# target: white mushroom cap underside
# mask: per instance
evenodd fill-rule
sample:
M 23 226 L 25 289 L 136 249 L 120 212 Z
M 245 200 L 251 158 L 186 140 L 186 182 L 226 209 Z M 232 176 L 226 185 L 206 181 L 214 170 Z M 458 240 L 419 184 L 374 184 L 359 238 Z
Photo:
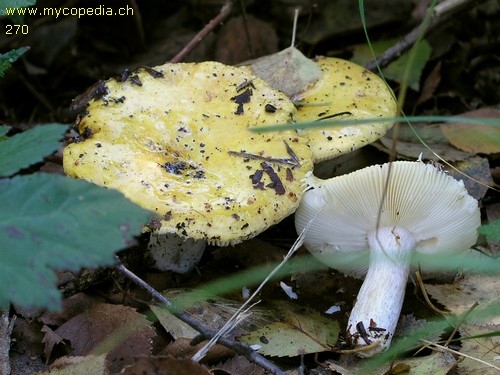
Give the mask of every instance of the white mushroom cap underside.
M 297 230 L 299 234 L 310 220 L 315 220 L 305 235 L 305 247 L 323 262 L 343 271 L 359 276 L 365 272 L 369 260 L 367 234 L 377 229 L 377 219 L 381 202 L 385 202 L 380 216 L 379 228 L 396 226 L 402 227 L 411 232 L 417 242 L 415 250 L 420 254 L 447 253 L 461 252 L 470 248 L 477 241 L 477 230 L 480 224 L 480 213 L 477 201 L 469 195 L 462 181 L 458 181 L 432 166 L 417 162 L 397 161 L 392 164 L 385 200 L 383 198 L 388 175 L 391 164 L 376 165 L 342 176 L 332 178 L 328 180 L 319 180 L 312 176 L 306 178 L 307 183 L 315 188 L 306 192 L 295 217 Z

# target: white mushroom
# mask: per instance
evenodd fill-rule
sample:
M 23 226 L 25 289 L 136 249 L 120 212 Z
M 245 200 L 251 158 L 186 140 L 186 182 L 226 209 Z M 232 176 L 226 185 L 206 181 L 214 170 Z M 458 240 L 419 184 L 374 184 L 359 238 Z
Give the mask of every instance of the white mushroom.
M 305 247 L 321 261 L 348 274 L 359 277 L 367 273 L 348 321 L 347 336 L 356 347 L 371 346 L 369 350 L 360 352 L 361 356 L 368 357 L 388 348 L 393 337 L 403 302 L 409 271 L 413 259 L 420 265 L 426 266 L 425 256 L 436 254 L 458 254 L 468 250 L 477 241 L 477 230 L 480 225 L 480 213 L 477 201 L 468 194 L 462 181 L 458 181 L 432 166 L 417 162 L 398 161 L 391 164 L 377 165 L 327 180 L 320 180 L 309 174 L 305 181 L 314 189 L 307 191 L 296 213 L 296 229 L 300 233 L 312 219 L 312 224 L 305 235 Z

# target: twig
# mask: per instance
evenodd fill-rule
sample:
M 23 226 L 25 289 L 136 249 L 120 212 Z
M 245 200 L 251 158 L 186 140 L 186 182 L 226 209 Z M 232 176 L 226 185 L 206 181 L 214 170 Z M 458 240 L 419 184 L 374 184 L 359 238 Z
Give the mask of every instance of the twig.
M 425 288 L 425 286 L 422 279 L 420 271 L 416 271 L 415 273 L 416 275 L 416 279 L 421 291 L 425 301 L 430 308 L 436 313 L 443 316 L 449 315 L 449 313 L 445 311 L 441 310 L 434 305 L 430 299 Z
M 248 19 L 244 2 L 244 0 L 240 0 L 239 3 L 242 16 L 242 19 L 248 47 L 250 52 L 251 59 L 255 58 L 255 52 L 252 41 L 248 24 Z
M 473 360 L 483 364 L 494 369 L 499 370 L 500 370 L 500 367 L 494 366 L 494 365 L 490 363 L 466 354 L 449 348 L 427 340 L 421 339 L 421 341 L 427 344 L 427 346 L 438 351 L 445 352 L 447 352 Z
M 445 0 L 436 6 L 433 11 L 433 14 L 428 25 L 421 24 L 412 30 L 396 44 L 388 49 L 374 61 L 372 61 L 365 65 L 366 69 L 373 71 L 376 69 L 377 63 L 381 68 L 386 66 L 391 62 L 396 59 L 416 42 L 422 33 L 427 34 L 436 27 L 441 25 L 450 19 L 451 16 L 462 11 L 471 9 L 475 5 L 471 5 L 471 3 L 475 3 L 479 4 L 488 0 Z
M 226 18 L 228 17 L 231 12 L 232 8 L 233 2 L 232 0 L 227 0 L 225 4 L 222 7 L 218 15 L 214 18 L 206 25 L 203 28 L 181 51 L 169 61 L 172 63 L 176 63 L 182 61 L 215 27 Z
M 217 334 L 204 325 L 186 313 L 180 310 L 169 300 L 139 277 L 125 267 L 116 256 L 118 263 L 115 267 L 128 278 L 141 287 L 145 289 L 172 314 L 195 329 L 202 335 L 208 338 L 213 337 Z M 250 361 L 256 364 L 275 375 L 286 375 L 279 367 L 256 352 L 246 344 L 237 342 L 231 339 L 223 337 L 219 337 L 217 341 L 222 345 L 227 347 L 244 356 Z
M 260 292 L 267 283 L 285 264 L 298 249 L 302 246 L 306 233 L 314 221 L 321 211 L 320 209 L 316 214 L 308 223 L 302 231 L 284 258 L 270 273 L 248 299 L 240 307 L 209 342 L 204 347 L 198 351 L 192 359 L 196 361 L 204 357 L 210 348 L 225 334 L 235 328 L 238 323 L 239 319 L 238 317 L 244 312 L 248 311 L 247 307 L 250 303 Z
M 145 37 L 142 19 L 142 17 L 140 13 L 140 10 L 137 4 L 136 0 L 130 0 L 130 6 L 132 7 L 133 11 L 134 21 L 137 31 L 138 34 L 141 47 L 145 47 L 146 43 L 145 42 Z

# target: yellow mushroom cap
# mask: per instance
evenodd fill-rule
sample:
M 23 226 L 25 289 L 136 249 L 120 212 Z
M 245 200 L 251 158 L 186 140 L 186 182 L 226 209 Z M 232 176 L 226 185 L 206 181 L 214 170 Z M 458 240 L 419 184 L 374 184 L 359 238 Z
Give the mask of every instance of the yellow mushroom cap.
M 85 114 L 78 122 L 79 132 L 86 137 L 83 141 L 70 144 L 64 150 L 64 169 L 69 176 L 86 179 L 100 185 L 119 190 L 132 201 L 158 214 L 163 219 L 155 222 L 154 230 L 160 233 L 176 233 L 184 238 L 202 239 L 217 245 L 233 244 L 254 236 L 296 210 L 302 194 L 301 181 L 312 168 L 312 156 L 306 140 L 294 131 L 286 131 L 262 134 L 249 132 L 249 128 L 266 124 L 283 124 L 291 121 L 296 112 L 292 102 L 282 93 L 268 86 L 265 82 L 243 70 L 214 62 L 197 63 L 167 64 L 153 68 L 143 68 L 119 80 L 111 79 L 105 82 L 105 95 L 90 101 Z
M 328 117 L 343 113 L 344 114 L 333 118 L 360 119 L 383 117 L 394 117 L 397 112 L 397 105 L 390 89 L 380 77 L 356 64 L 342 59 L 324 57 L 318 59 L 317 63 L 322 71 L 322 77 L 312 86 L 300 95 L 300 101 L 303 105 L 299 108 L 296 118 L 297 122 L 317 121 Z M 352 151 L 375 141 L 383 136 L 393 123 L 374 123 L 370 124 L 304 129 L 301 134 L 308 137 L 313 156 L 314 162 L 333 158 Z

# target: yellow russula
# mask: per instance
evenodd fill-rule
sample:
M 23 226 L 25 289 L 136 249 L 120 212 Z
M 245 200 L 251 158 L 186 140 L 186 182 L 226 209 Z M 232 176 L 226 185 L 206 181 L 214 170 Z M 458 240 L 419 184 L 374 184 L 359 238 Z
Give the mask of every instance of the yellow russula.
M 158 214 L 163 219 L 154 222 L 151 228 L 160 233 L 176 233 L 182 237 L 204 240 L 217 245 L 233 244 L 254 236 L 293 212 L 299 203 L 302 193 L 301 181 L 312 168 L 312 156 L 306 138 L 298 136 L 295 130 L 260 134 L 247 131 L 250 127 L 291 122 L 297 112 L 293 104 L 284 94 L 272 88 L 260 79 L 241 69 L 213 62 L 197 63 L 166 64 L 153 68 L 143 68 L 134 73 L 106 81 L 100 89 L 105 95 L 91 100 L 77 125 L 84 139 L 69 145 L 64 149 L 64 169 L 69 176 L 86 179 L 99 185 L 119 190 L 132 201 Z
M 299 95 L 301 105 L 296 116 L 296 122 L 318 121 L 329 118 L 340 119 L 362 119 L 380 117 L 391 117 L 396 115 L 397 105 L 390 90 L 381 78 L 357 64 L 337 58 L 321 57 L 316 61 L 322 72 L 321 78 L 314 84 Z M 393 123 L 375 123 L 371 124 L 304 129 L 300 135 L 308 137 L 310 146 L 313 154 L 314 162 L 333 158 L 352 151 L 375 141 L 383 136 Z

